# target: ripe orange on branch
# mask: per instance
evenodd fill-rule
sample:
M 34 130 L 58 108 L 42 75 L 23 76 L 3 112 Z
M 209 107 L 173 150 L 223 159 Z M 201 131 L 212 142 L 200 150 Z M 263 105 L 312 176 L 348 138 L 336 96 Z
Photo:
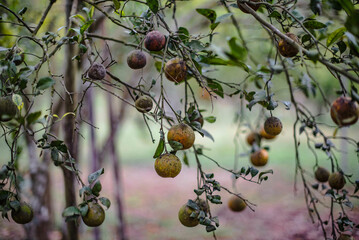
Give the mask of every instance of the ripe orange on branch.
M 284 57 L 294 57 L 299 51 L 296 47 L 291 44 L 284 39 L 280 39 L 278 46 L 279 53 Z M 295 42 L 299 44 L 300 43 L 298 38 L 295 34 L 288 32 L 288 33 L 284 34 Z
M 180 123 L 172 126 L 169 131 L 167 135 L 167 139 L 169 143 L 172 147 L 173 148 L 177 150 L 184 150 L 189 148 L 193 146 L 195 140 L 195 136 L 194 132 L 191 127 L 184 123 Z M 181 149 L 177 149 L 177 147 L 175 143 L 173 143 L 173 141 L 182 144 L 182 148 Z
M 332 120 L 339 126 L 347 126 L 355 124 L 357 122 L 359 115 L 359 109 L 358 104 L 350 99 L 350 98 L 341 96 L 343 97 L 338 98 L 332 103 L 330 113 Z
M 173 58 L 167 62 L 164 68 L 164 72 L 167 79 L 170 81 L 174 82 L 179 83 L 185 80 L 187 75 L 187 68 L 186 64 L 182 59 L 178 58 Z
M 228 202 L 228 206 L 231 211 L 235 212 L 239 212 L 243 211 L 246 207 L 247 206 L 245 202 L 246 201 L 244 201 L 240 198 L 236 196 L 231 196 L 231 197 Z
M 163 49 L 165 47 L 166 43 L 166 38 L 161 32 L 157 31 L 152 31 L 148 33 L 145 38 L 144 43 L 145 48 L 150 51 L 159 51 Z
M 282 123 L 279 118 L 273 117 L 268 117 L 264 124 L 264 129 L 266 133 L 270 135 L 275 136 L 281 133 L 282 129 Z
M 154 167 L 155 167 L 155 170 L 159 176 L 166 178 L 173 178 L 177 176 L 180 173 L 182 165 L 181 162 L 178 157 L 173 154 L 168 154 L 168 153 L 162 155 L 156 159 Z
M 251 154 L 250 158 L 251 162 L 254 166 L 265 166 L 267 164 L 269 156 L 267 151 L 265 149 L 261 149 Z

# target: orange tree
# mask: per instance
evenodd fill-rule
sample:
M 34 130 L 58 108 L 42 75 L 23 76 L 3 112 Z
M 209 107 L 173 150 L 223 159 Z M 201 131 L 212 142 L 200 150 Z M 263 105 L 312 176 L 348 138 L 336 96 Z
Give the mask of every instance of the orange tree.
M 98 88 L 142 113 L 144 122 L 152 121 L 158 124 L 156 129 L 148 128 L 153 141 L 158 143 L 154 150 L 155 170 L 162 177 L 176 177 L 181 171 L 181 160 L 175 155 L 179 151 L 184 151 L 183 163 L 187 164 L 189 158 L 194 158 L 197 164 L 197 187 L 192 198 L 179 211 L 179 220 L 184 226 L 192 227 L 200 224 L 216 238 L 215 231 L 220 225 L 220 220 L 211 213 L 211 204 L 222 204 L 221 193 L 225 191 L 234 195 L 228 206 L 234 211 L 242 211 L 246 206 L 254 211 L 255 205 L 241 193 L 220 184 L 212 173 L 206 172 L 201 163 L 202 159 L 210 160 L 233 176 L 234 182 L 239 178 L 257 184 L 268 179 L 273 170 L 261 171 L 256 168 L 268 164 L 268 150 L 262 141 L 279 137 L 283 127 L 281 120 L 275 116 L 277 108 L 283 108 L 295 114 L 293 129 L 295 172 L 303 184 L 305 201 L 310 217 L 321 226 L 324 239 L 336 239 L 358 226 L 345 212 L 353 207 L 352 198 L 358 198 L 359 181 L 354 179 L 351 172 L 344 172 L 336 155 L 338 151 L 335 140 L 346 140 L 355 152 L 359 151 L 357 140 L 340 134 L 340 130 L 357 122 L 359 112 L 357 86 L 359 82 L 359 12 L 356 0 L 312 0 L 307 2 L 291 0 L 267 1 L 221 0 L 204 3 L 205 7 L 187 10 L 189 15 L 198 14 L 207 19 L 207 34 L 200 34 L 186 26 L 177 14 L 184 2 L 173 0 L 69 0 L 63 1 L 49 0 L 41 12 L 33 12 L 17 1 L 6 1 L 0 4 L 1 14 L 1 85 L 0 114 L 1 138 L 9 153 L 9 160 L 0 170 L 1 187 L 0 194 L 2 217 L 9 219 L 10 211 L 13 221 L 22 224 L 30 223 L 33 218 L 39 218 L 33 226 L 37 239 L 49 239 L 44 232 L 48 219 L 41 218 L 40 206 L 46 205 L 46 181 L 49 177 L 48 167 L 51 162 L 62 170 L 64 176 L 66 209 L 62 212 L 67 224 L 67 239 L 78 239 L 78 221 L 80 217 L 90 227 L 100 226 L 105 218 L 103 206 L 110 208 L 110 200 L 100 194 L 102 189 L 99 177 L 105 170 L 94 161 L 93 171 L 85 182 L 77 166 L 80 128 L 83 123 L 95 128 L 91 119 L 93 114 L 92 89 Z M 240 105 L 239 126 L 248 126 L 251 132 L 247 139 L 252 167 L 239 167 L 236 158 L 233 169 L 227 169 L 209 155 L 204 147 L 196 143 L 194 131 L 205 137 L 213 138 L 203 127 L 204 120 L 210 123 L 217 119 L 213 116 L 203 116 L 204 110 L 197 101 L 194 88 L 197 84 L 212 101 L 225 96 L 239 98 Z M 149 64 L 154 64 L 158 72 L 156 78 L 146 81 L 142 75 L 137 83 L 124 82 L 113 70 L 117 64 L 111 54 L 120 44 L 133 49 L 126 60 L 130 69 L 142 69 Z M 241 31 L 246 27 L 236 17 L 243 14 L 257 25 L 271 44 L 263 57 L 258 58 Z M 24 145 L 29 151 L 30 171 L 33 195 L 38 198 L 33 207 L 23 201 L 21 192 L 22 172 L 18 162 Z M 318 91 L 323 106 L 335 125 L 333 134 L 327 135 L 322 129 L 324 124 L 317 120 L 319 115 L 307 106 L 296 92 L 302 92 L 309 101 L 317 101 L 313 96 Z M 217 65 L 242 69 L 243 77 L 233 82 L 211 76 Z M 323 84 L 313 74 L 315 67 L 328 71 L 339 84 L 339 89 L 323 90 Z M 313 169 L 305 169 L 302 164 L 299 146 L 301 136 L 313 154 Z M 181 110 L 171 104 L 167 95 L 179 88 L 184 88 Z M 255 126 L 244 113 L 244 109 L 262 109 Z M 272 89 L 277 85 L 285 85 L 289 98 L 280 100 Z M 236 32 L 229 38 L 216 34 L 219 29 L 230 24 Z M 317 151 L 324 152 L 331 164 L 330 170 L 320 166 Z M 62 52 L 63 71 L 53 70 L 53 60 Z M 65 14 L 53 14 L 53 8 L 62 2 Z M 40 110 L 33 110 L 39 99 L 46 99 L 46 106 Z M 65 25 L 54 31 L 51 25 L 64 18 Z M 119 122 L 111 115 L 111 131 L 116 132 Z M 110 24 L 117 32 L 103 34 L 102 29 Z M 217 47 L 213 39 L 226 40 L 226 46 Z M 92 156 L 102 156 L 92 144 Z M 152 130 L 159 131 L 160 139 L 153 139 Z M 105 149 L 114 144 L 112 132 Z M 80 203 L 76 199 L 76 184 L 79 186 Z M 164 81 L 170 81 L 174 84 L 166 90 Z M 328 100 L 328 96 L 339 95 L 333 103 Z M 323 194 L 330 206 L 317 198 Z M 320 208 L 327 209 L 328 214 L 321 214 Z M 138 11 L 128 11 L 130 5 Z M 90 113 L 85 116 L 81 115 L 85 111 Z M 224 14 L 216 15 L 224 9 Z M 146 56 L 151 56 L 151 63 Z

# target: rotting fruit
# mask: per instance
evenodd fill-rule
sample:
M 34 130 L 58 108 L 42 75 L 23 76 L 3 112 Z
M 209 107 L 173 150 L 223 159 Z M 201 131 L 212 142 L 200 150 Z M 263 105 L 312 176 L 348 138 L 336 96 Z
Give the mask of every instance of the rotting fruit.
M 315 172 L 315 176 L 316 180 L 318 180 L 320 182 L 327 182 L 330 174 L 328 170 L 324 168 L 319 166 L 316 170 Z
M 173 154 L 166 153 L 157 158 L 154 165 L 156 171 L 158 175 L 164 178 L 173 178 L 175 177 L 180 173 L 182 166 L 181 162 L 178 157 Z
M 105 218 L 105 212 L 104 210 L 98 203 L 94 202 L 89 202 L 88 205 L 88 211 L 86 215 L 81 217 L 83 218 L 82 219 L 85 224 L 90 227 L 97 227 L 101 225 L 104 222 Z
M 165 47 L 166 43 L 166 39 L 164 35 L 161 32 L 157 31 L 152 31 L 148 33 L 145 38 L 144 43 L 145 48 L 150 51 L 159 51 L 163 49 Z
M 246 207 L 247 206 L 245 202 L 245 201 L 240 198 L 236 196 L 231 196 L 231 197 L 228 202 L 228 205 L 229 209 L 235 212 L 239 212 L 243 211 Z
M 135 102 L 135 106 L 138 111 L 142 113 L 146 113 L 152 110 L 153 104 L 152 99 L 148 96 L 140 96 Z
M 276 135 L 271 135 L 267 133 L 264 129 L 264 128 L 265 127 L 261 128 L 260 132 L 260 136 L 265 139 L 268 140 L 270 140 L 276 138 Z
M 196 210 L 191 208 L 186 204 L 182 206 L 179 211 L 178 214 L 179 221 L 185 226 L 188 227 L 194 227 L 198 225 L 199 224 L 199 220 L 198 220 L 197 216 L 193 217 L 191 217 L 192 213 L 196 213 Z
M 335 172 L 330 174 L 328 181 L 331 188 L 338 190 L 342 189 L 345 186 L 346 182 L 346 181 L 344 177 L 343 173 L 339 172 Z
M 191 127 L 184 123 L 180 123 L 172 126 L 169 131 L 167 135 L 167 139 L 172 148 L 176 150 L 184 150 L 189 148 L 193 146 L 195 140 L 195 136 L 194 132 Z M 178 149 L 176 145 L 176 142 L 182 144 L 182 148 Z
M 279 53 L 284 57 L 294 57 L 299 51 L 296 47 L 289 43 L 284 39 L 280 39 L 278 46 Z M 284 34 L 295 42 L 299 44 L 300 44 L 298 37 L 294 34 L 289 32 L 288 33 Z
M 255 142 L 256 143 L 259 145 L 261 139 L 261 135 L 256 132 L 252 132 L 248 134 L 246 138 L 246 143 L 247 141 L 248 145 L 252 146 Z
M 138 50 L 134 50 L 130 52 L 127 57 L 127 63 L 130 68 L 135 69 L 140 69 L 146 66 L 146 56 L 142 51 Z
M 239 9 L 243 12 L 245 13 L 249 13 L 250 12 L 246 10 L 243 6 L 244 3 L 241 3 L 241 1 L 237 0 L 237 4 Z M 259 9 L 260 5 L 261 4 L 256 4 L 246 3 L 249 7 L 255 11 L 257 11 Z M 256 3 L 261 1 L 259 0 L 250 0 L 250 2 L 254 2 Z
M 265 132 L 269 134 L 269 135 L 273 135 L 275 136 L 281 133 L 282 129 L 282 123 L 279 118 L 273 117 L 268 117 L 264 124 L 264 128 Z
M 11 97 L 0 97 L 0 120 L 1 122 L 5 122 L 9 121 L 15 117 L 18 110 L 16 104 L 12 101 Z
M 168 80 L 174 82 L 179 83 L 185 80 L 187 75 L 187 68 L 186 64 L 182 59 L 178 58 L 173 58 L 167 62 L 164 68 L 165 75 Z
M 106 74 L 106 70 L 104 66 L 102 64 L 95 62 L 90 68 L 88 72 L 88 77 L 94 80 L 101 80 L 105 78 Z
M 20 224 L 26 224 L 32 221 L 33 217 L 33 210 L 31 206 L 29 204 L 25 203 L 20 203 L 20 206 L 18 210 L 12 209 L 11 214 L 12 219 L 17 223 Z
M 265 166 L 267 164 L 269 156 L 267 151 L 265 149 L 261 149 L 251 154 L 250 158 L 251 162 L 254 166 Z
M 339 126 L 348 126 L 356 123 L 358 119 L 359 115 L 359 111 L 358 104 L 350 99 L 350 98 L 341 96 L 343 97 L 338 98 L 332 103 L 330 113 L 332 120 Z

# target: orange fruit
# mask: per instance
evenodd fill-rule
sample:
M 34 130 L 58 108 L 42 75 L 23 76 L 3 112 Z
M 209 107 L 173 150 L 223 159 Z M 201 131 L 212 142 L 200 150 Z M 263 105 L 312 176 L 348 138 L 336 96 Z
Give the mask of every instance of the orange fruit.
M 175 143 L 172 141 L 177 142 L 182 144 L 182 148 L 179 150 L 184 150 L 189 148 L 193 146 L 195 140 L 195 136 L 194 132 L 191 127 L 184 123 L 180 123 L 172 126 L 169 131 L 167 135 L 167 139 L 172 148 L 176 149 L 177 147 Z
M 191 217 L 191 214 L 197 211 L 191 208 L 186 204 L 182 206 L 179 211 L 178 214 L 179 221 L 185 226 L 188 227 L 194 227 L 198 225 L 199 223 L 199 221 L 197 217 Z
M 348 126 L 356 123 L 358 119 L 359 115 L 359 111 L 358 104 L 350 99 L 350 98 L 341 96 L 343 97 L 341 97 L 337 98 L 332 104 L 330 114 L 333 121 L 339 126 Z
M 267 133 L 264 129 L 265 128 L 261 128 L 260 132 L 260 136 L 265 139 L 270 140 L 275 138 L 276 137 L 275 135 L 271 135 Z
M 328 170 L 322 167 L 318 167 L 315 172 L 315 178 L 320 182 L 324 182 L 328 181 L 328 179 L 330 174 Z
M 331 188 L 338 190 L 342 189 L 346 183 L 346 181 L 343 174 L 340 172 L 335 172 L 330 174 L 328 181 Z
M 146 56 L 142 51 L 138 50 L 134 50 L 130 52 L 127 57 L 127 63 L 130 68 L 135 69 L 140 69 L 146 66 Z
M 99 226 L 104 222 L 105 218 L 105 212 L 103 208 L 97 203 L 93 202 L 89 202 L 88 205 L 88 211 L 86 215 L 87 216 L 82 217 L 83 222 L 88 226 L 91 227 L 95 227 Z
M 251 162 L 254 166 L 265 166 L 267 164 L 269 156 L 267 151 L 265 149 L 261 149 L 251 154 L 250 158 Z
M 101 80 L 105 78 L 106 74 L 106 70 L 104 66 L 102 64 L 95 62 L 90 68 L 88 72 L 88 77 L 94 80 Z
M 273 117 L 268 117 L 264 124 L 264 128 L 265 132 L 269 134 L 270 135 L 275 136 L 281 133 L 282 129 L 282 123 L 279 118 Z
M 239 212 L 243 211 L 246 207 L 247 206 L 245 202 L 240 198 L 236 196 L 231 196 L 231 197 L 228 202 L 228 205 L 229 209 L 235 212 Z
M 292 45 L 285 40 L 284 39 L 280 39 L 278 46 L 279 53 L 284 57 L 294 57 L 299 51 L 296 47 Z M 294 41 L 299 44 L 300 43 L 298 37 L 294 34 L 289 32 L 285 34 L 285 35 L 290 38 Z
M 182 165 L 181 162 L 178 157 L 173 154 L 168 154 L 168 153 L 162 155 L 156 159 L 154 167 L 155 167 L 155 170 L 159 176 L 166 178 L 173 178 L 177 176 L 180 173 Z
M 11 97 L 0 97 L 0 120 L 1 122 L 5 122 L 9 121 L 15 117 L 18 110 L 17 106 L 16 105 L 12 100 Z
M 246 3 L 247 5 L 255 11 L 257 11 L 259 9 L 260 5 L 261 4 L 256 4 Z M 238 7 L 241 11 L 245 13 L 250 13 L 243 7 L 243 3 L 241 3 L 241 2 L 237 0 L 237 3 Z M 250 0 L 250 2 L 260 2 L 260 0 Z
M 25 203 L 20 203 L 20 208 L 16 211 L 13 209 L 11 212 L 11 216 L 14 221 L 19 224 L 26 224 L 32 221 L 33 217 L 33 212 L 32 208 L 29 204 Z
M 146 113 L 152 110 L 153 104 L 152 99 L 148 96 L 141 96 L 136 100 L 135 105 L 136 109 L 140 112 L 142 113 Z
M 166 43 L 166 38 L 161 32 L 157 31 L 152 31 L 148 33 L 147 34 L 144 41 L 144 45 L 147 50 L 152 51 L 158 51 L 162 50 L 165 47 Z
M 186 64 L 182 59 L 178 58 L 173 58 L 167 62 L 164 68 L 165 75 L 168 80 L 174 82 L 179 83 L 185 80 L 187 75 L 187 68 Z
M 252 132 L 248 134 L 246 138 L 246 142 L 250 145 L 254 145 L 252 144 L 257 143 L 259 145 L 261 139 L 261 135 L 256 132 Z

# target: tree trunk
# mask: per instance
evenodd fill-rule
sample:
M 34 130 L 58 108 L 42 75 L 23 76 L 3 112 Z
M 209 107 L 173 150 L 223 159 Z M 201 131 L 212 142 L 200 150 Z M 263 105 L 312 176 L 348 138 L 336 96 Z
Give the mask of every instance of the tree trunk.
M 75 52 L 74 45 L 66 44 L 64 48 L 65 50 L 65 71 L 64 78 L 65 84 L 68 94 L 66 94 L 65 103 L 65 113 L 73 112 L 75 105 L 76 107 L 77 102 L 75 94 L 76 92 L 76 67 L 73 63 L 72 58 Z M 77 149 L 78 140 L 77 135 L 75 132 L 75 117 L 70 115 L 65 117 L 63 121 L 64 137 L 64 141 L 67 146 L 70 153 L 73 158 L 77 161 L 78 154 Z M 64 167 L 62 167 L 64 178 L 64 180 L 66 208 L 70 206 L 76 206 L 75 174 Z M 66 239 L 71 240 L 78 240 L 78 228 L 75 221 L 67 221 L 67 234 Z M 71 26 L 70 21 L 71 11 L 73 8 L 77 9 L 77 0 L 66 0 L 66 11 L 67 29 Z

